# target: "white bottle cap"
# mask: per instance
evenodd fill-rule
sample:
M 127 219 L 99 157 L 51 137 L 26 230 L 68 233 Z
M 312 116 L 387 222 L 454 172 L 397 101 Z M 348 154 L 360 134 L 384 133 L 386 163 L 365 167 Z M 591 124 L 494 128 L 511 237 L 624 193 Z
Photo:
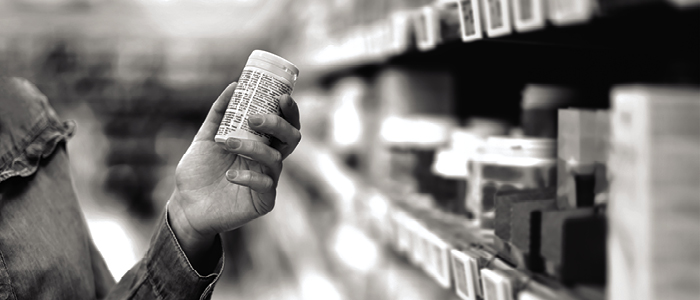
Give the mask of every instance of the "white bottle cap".
M 292 63 L 285 59 L 281 57 L 266 51 L 260 50 L 254 50 L 249 57 L 248 64 L 250 64 L 252 60 L 258 60 L 263 61 L 283 70 L 287 73 L 293 75 L 295 79 L 299 74 L 299 69 Z

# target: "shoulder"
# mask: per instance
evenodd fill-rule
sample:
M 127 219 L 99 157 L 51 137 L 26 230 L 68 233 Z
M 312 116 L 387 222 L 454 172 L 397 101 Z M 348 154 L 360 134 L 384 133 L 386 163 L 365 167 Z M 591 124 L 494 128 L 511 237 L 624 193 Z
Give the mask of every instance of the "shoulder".
M 29 81 L 23 78 L 17 77 L 0 77 L 0 100 L 5 100 L 9 101 L 14 99 L 15 101 L 32 99 L 36 100 L 45 101 L 45 96 L 40 92 L 36 86 Z

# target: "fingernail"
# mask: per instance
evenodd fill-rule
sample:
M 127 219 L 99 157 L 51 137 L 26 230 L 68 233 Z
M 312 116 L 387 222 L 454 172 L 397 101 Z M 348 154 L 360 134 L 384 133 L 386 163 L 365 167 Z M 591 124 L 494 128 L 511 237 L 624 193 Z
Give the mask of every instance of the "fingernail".
M 231 149 L 237 149 L 241 146 L 241 142 L 239 139 L 235 138 L 230 138 L 226 140 L 226 145 Z
M 249 123 L 255 126 L 257 126 L 262 125 L 264 120 L 263 120 L 262 116 L 258 115 L 251 115 L 253 116 L 249 116 L 248 121 L 249 119 Z
M 228 170 L 225 175 L 226 175 L 226 179 L 230 181 L 235 179 L 237 176 L 237 171 L 233 170 Z

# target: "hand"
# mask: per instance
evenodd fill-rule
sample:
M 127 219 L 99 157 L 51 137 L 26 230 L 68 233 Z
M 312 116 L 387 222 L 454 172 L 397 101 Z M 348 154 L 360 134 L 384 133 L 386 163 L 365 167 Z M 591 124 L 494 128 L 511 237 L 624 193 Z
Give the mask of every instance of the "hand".
M 274 137 L 270 146 L 260 142 L 230 138 L 224 146 L 213 141 L 236 85 L 232 82 L 217 99 L 193 141 L 176 168 L 176 188 L 170 201 L 169 208 L 171 226 L 184 251 L 190 259 L 210 247 L 216 234 L 235 229 L 272 210 L 275 203 L 277 183 L 282 169 L 282 162 L 296 147 L 301 139 L 298 107 L 292 98 L 286 95 L 280 98 L 280 107 L 283 117 L 271 114 L 251 116 L 249 120 L 249 126 L 256 131 L 269 134 Z M 237 154 L 246 155 L 250 160 Z

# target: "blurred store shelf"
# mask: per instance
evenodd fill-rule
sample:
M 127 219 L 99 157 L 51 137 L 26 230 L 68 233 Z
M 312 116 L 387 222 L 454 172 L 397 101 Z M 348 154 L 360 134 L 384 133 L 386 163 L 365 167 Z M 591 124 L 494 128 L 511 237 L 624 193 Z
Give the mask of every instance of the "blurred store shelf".
M 246 0 L 231 1 L 172 0 L 0 0 L 0 75 L 24 76 L 35 82 L 65 117 L 77 119 L 80 127 L 69 147 L 74 156 L 76 187 L 95 235 L 127 235 L 133 244 L 114 248 L 105 238 L 95 238 L 118 275 L 147 249 L 149 231 L 173 189 L 174 169 L 211 105 L 224 87 L 238 76 L 248 54 L 254 49 L 270 50 L 294 62 L 301 70 L 295 93 L 304 126 L 304 140 L 289 158 L 278 188 L 276 211 L 225 237 L 228 266 L 214 299 L 334 299 L 601 300 L 610 290 L 625 291 L 628 283 L 649 286 L 624 272 L 655 272 L 641 264 L 616 269 L 622 275 L 601 285 L 562 280 L 556 265 L 553 271 L 519 266 L 516 242 L 499 236 L 498 229 L 482 229 L 465 193 L 475 176 L 471 165 L 489 136 L 559 138 L 558 163 L 582 162 L 583 139 L 598 134 L 597 140 L 609 141 L 590 122 L 580 110 L 595 109 L 606 119 L 612 102 L 610 91 L 625 83 L 697 87 L 700 82 L 700 0 Z M 563 255 L 588 255 L 589 245 L 564 249 L 565 216 L 579 206 L 573 174 L 564 174 L 552 165 L 560 185 L 563 177 L 571 210 L 554 211 L 541 240 L 530 240 L 530 227 L 512 225 L 509 213 L 501 230 L 519 227 L 520 242 L 548 245 L 555 264 L 564 262 Z M 606 154 L 593 161 L 601 178 L 627 169 L 605 169 Z M 592 226 L 569 234 L 570 240 L 588 241 Z M 608 203 L 607 181 L 595 197 L 595 205 Z M 583 208 L 600 219 L 609 219 L 604 206 Z M 521 208 L 519 224 L 526 221 L 534 205 Z M 688 128 L 694 118 L 685 116 L 675 128 Z M 658 240 L 639 233 L 629 224 L 629 231 L 644 241 Z M 597 240 L 618 239 L 625 244 L 627 235 L 618 233 Z M 618 252 L 618 264 L 639 253 Z M 667 99 L 678 92 L 666 90 L 652 96 Z M 677 229 L 660 241 L 684 236 Z M 463 132 L 461 144 L 447 133 Z M 689 259 L 668 260 L 687 268 Z M 611 264 L 596 256 L 592 265 Z M 630 215 L 618 209 L 618 216 Z
M 365 67 L 377 66 L 403 60 L 407 56 L 412 60 L 433 52 L 442 57 L 442 63 L 447 64 L 456 57 L 453 53 L 458 52 L 465 60 L 501 60 L 502 55 L 488 53 L 493 50 L 497 53 L 508 47 L 526 48 L 527 52 L 571 49 L 611 52 L 613 57 L 623 52 L 634 55 L 651 54 L 658 56 L 682 55 L 688 57 L 700 51 L 697 37 L 700 29 L 698 1 L 593 1 L 587 0 L 565 1 L 476 1 L 438 0 L 434 1 L 397 1 L 403 4 L 385 4 L 384 9 L 372 13 L 374 18 L 360 18 L 349 16 L 337 16 L 331 13 L 321 20 L 308 26 L 307 34 L 301 36 L 301 42 L 287 46 L 285 54 L 302 68 L 305 80 L 315 79 L 347 73 Z M 494 2 L 502 2 L 503 7 L 508 8 L 500 14 L 503 19 L 505 29 L 492 32 L 488 5 Z M 357 3 L 355 10 L 369 11 L 373 6 Z M 527 15 L 521 11 L 526 4 L 531 6 Z M 444 55 L 446 49 L 452 55 Z M 337 28 L 330 31 L 324 27 Z
M 363 178 L 343 165 L 322 143 L 306 139 L 288 160 L 287 165 L 289 173 L 313 185 L 335 208 L 339 215 L 339 223 L 358 228 L 391 253 L 388 261 L 411 265 L 415 272 L 422 272 L 427 276 L 424 280 L 435 282 L 432 288 L 423 288 L 452 291 L 452 296 L 443 295 L 440 299 L 452 299 L 458 295 L 465 299 L 474 299 L 464 296 L 468 285 L 482 286 L 478 278 L 464 277 L 465 273 L 478 272 L 482 269 L 508 274 L 508 278 L 512 279 L 514 297 L 519 293 L 535 293 L 544 299 L 591 300 L 604 299 L 603 287 L 580 285 L 566 287 L 554 279 L 522 269 L 517 269 L 499 256 L 494 246 L 493 230 L 481 229 L 463 216 L 448 213 L 417 201 L 404 201 Z M 474 265 L 464 264 L 463 257 L 474 257 L 478 262 Z M 360 251 L 358 243 L 348 244 L 348 251 Z M 391 285 L 406 286 L 410 283 L 399 280 Z M 365 263 L 361 259 L 352 262 L 357 266 Z

